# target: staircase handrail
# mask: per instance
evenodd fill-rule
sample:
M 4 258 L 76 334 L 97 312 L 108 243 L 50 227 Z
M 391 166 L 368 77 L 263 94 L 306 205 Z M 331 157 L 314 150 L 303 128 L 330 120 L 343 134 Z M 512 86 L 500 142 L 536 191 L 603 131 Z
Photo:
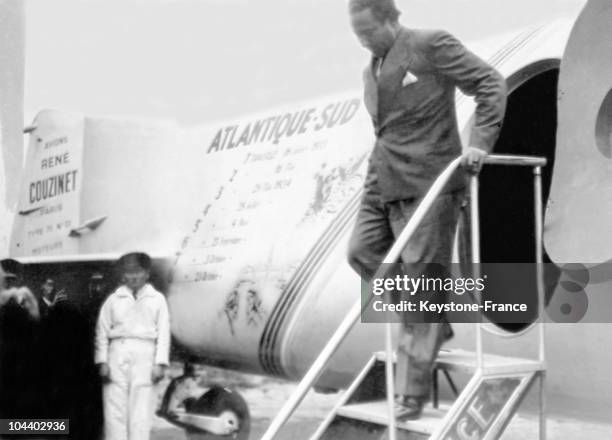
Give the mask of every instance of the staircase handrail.
M 331 358 L 360 317 L 362 305 L 360 298 L 348 312 L 304 376 L 263 435 L 260 440 L 272 440 L 289 418 L 322 373 Z M 434 182 L 408 222 L 388 252 L 372 279 L 381 278 L 385 276 L 390 264 L 396 263 L 406 245 L 433 204 L 461 163 L 463 157 L 458 157 L 451 161 Z M 485 164 L 528 166 L 539 167 L 546 165 L 546 159 L 539 157 L 504 155 L 488 155 L 484 160 Z M 394 431 L 391 425 L 389 430 Z

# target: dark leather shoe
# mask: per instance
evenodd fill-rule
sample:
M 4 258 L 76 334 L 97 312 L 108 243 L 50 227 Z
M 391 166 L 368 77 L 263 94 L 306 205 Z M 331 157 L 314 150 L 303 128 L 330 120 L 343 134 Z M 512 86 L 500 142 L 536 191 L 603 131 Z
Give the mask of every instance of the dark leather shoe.
M 403 420 L 414 420 L 419 418 L 422 412 L 424 404 L 426 399 L 417 397 L 409 396 L 399 396 L 395 401 L 395 416 Z

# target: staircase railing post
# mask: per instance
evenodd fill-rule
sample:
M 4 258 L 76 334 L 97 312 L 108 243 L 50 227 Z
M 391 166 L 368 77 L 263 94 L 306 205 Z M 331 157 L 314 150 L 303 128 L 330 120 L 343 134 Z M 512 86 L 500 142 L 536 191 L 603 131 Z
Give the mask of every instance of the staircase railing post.
M 545 344 L 545 297 L 543 255 L 543 207 L 542 196 L 541 167 L 537 166 L 533 168 L 534 178 L 534 195 L 535 229 L 536 263 L 536 268 L 539 320 L 539 360 L 543 365 L 546 361 Z M 545 390 L 545 370 L 543 369 L 539 375 L 539 440 L 546 440 L 546 413 Z
M 473 270 L 472 277 L 475 279 L 480 278 L 480 231 L 479 208 L 479 188 L 478 173 L 470 174 L 470 209 L 471 239 L 471 250 L 473 266 Z M 480 320 L 480 314 L 478 314 L 476 326 L 476 343 L 477 365 L 480 370 L 483 366 L 483 343 L 482 330 Z
M 540 320 L 539 337 L 539 361 L 545 362 L 545 333 L 544 328 L 545 314 L 544 283 L 543 250 L 543 217 L 541 173 L 541 167 L 538 166 L 533 168 L 534 176 L 534 196 L 535 228 L 536 271 L 537 281 L 538 307 Z
M 389 434 L 388 436 L 389 440 L 396 440 L 396 421 L 394 407 L 394 398 L 395 394 L 394 389 L 393 351 L 392 340 L 392 325 L 389 321 L 385 326 L 386 333 L 385 337 L 386 347 L 386 360 L 385 364 L 386 380 L 387 401 L 389 417 L 388 430 Z

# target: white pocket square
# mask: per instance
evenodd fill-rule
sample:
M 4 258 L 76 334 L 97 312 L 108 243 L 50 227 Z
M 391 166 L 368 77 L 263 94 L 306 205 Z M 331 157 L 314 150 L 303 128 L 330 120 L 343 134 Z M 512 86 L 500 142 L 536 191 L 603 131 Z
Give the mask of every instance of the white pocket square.
M 418 81 L 418 77 L 413 74 L 409 71 L 406 71 L 406 73 L 402 81 L 402 86 L 404 87 Z

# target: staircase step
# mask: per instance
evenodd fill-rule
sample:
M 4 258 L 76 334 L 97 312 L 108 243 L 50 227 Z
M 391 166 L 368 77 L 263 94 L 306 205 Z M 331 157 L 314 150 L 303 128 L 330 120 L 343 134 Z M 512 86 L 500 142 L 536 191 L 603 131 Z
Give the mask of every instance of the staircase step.
M 348 404 L 338 409 L 337 414 L 344 417 L 377 424 L 382 425 L 388 425 L 388 408 L 386 400 L 375 400 L 377 401 L 363 402 L 352 404 Z M 396 427 L 408 431 L 431 435 L 441 423 L 450 406 L 442 406 L 436 409 L 431 406 L 426 406 L 420 418 L 416 420 L 403 420 L 400 418 L 396 419 Z
M 485 370 L 489 372 L 510 373 L 517 370 L 524 372 L 531 371 L 541 371 L 545 369 L 544 364 L 537 360 L 491 354 L 483 354 L 483 365 Z M 452 350 L 441 350 L 436 361 L 436 368 L 443 369 L 452 372 L 473 373 L 477 368 L 477 362 L 476 353 L 472 351 L 454 349 Z M 386 357 L 386 353 L 382 351 L 375 354 L 377 360 L 381 361 L 385 361 Z M 396 360 L 394 353 L 394 363 Z

